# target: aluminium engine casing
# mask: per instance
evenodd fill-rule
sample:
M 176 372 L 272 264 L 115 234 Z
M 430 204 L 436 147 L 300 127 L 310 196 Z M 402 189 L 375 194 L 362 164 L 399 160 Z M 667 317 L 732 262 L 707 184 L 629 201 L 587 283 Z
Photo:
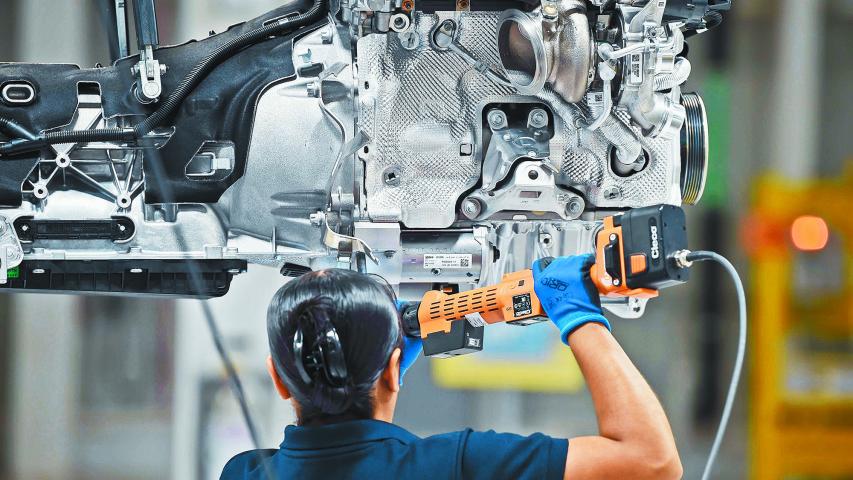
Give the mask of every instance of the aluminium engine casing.
M 20 277 L 8 279 L 7 288 L 114 293 L 224 295 L 231 277 L 252 263 L 278 267 L 291 274 L 338 265 L 380 274 L 406 294 L 439 285 L 474 286 L 494 282 L 505 272 L 528 266 L 535 257 L 590 252 L 601 216 L 633 207 L 698 201 L 707 161 L 707 133 L 700 99 L 681 95 L 690 65 L 682 56 L 684 21 L 666 18 L 660 2 L 603 12 L 598 2 L 565 1 L 522 11 L 405 11 L 403 2 L 355 2 L 334 6 L 328 18 L 295 35 L 267 40 L 214 71 L 186 103 L 174 126 L 160 128 L 142 145 L 101 142 L 57 145 L 35 157 L 0 162 L 4 224 L 2 272 L 18 267 Z M 152 108 L 129 100 L 127 68 L 137 60 L 129 57 L 103 69 L 87 69 L 0 63 L 0 84 L 28 81 L 50 105 L 0 106 L 0 116 L 9 116 L 38 131 L 70 127 L 76 130 L 129 125 Z M 508 21 L 542 29 L 537 40 L 551 52 L 536 69 L 573 73 L 572 88 L 546 83 L 535 94 L 511 81 L 499 38 Z M 300 6 L 295 2 L 209 39 L 155 51 L 169 66 L 165 90 L 210 46 Z M 192 260 L 201 265 L 211 288 L 204 292 L 165 288 L 163 282 L 180 282 L 182 266 Z M 623 314 L 638 313 L 643 305 L 625 299 Z M 97 279 L 119 278 L 114 286 Z M 569 90 L 586 92 L 579 101 Z

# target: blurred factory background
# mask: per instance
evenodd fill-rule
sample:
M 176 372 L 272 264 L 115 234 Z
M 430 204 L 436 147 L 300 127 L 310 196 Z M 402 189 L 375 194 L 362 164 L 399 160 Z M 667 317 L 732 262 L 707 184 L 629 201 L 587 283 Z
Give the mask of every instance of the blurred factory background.
M 704 201 L 688 210 L 693 247 L 719 250 L 734 260 L 748 283 L 751 319 L 749 368 L 718 464 L 719 479 L 853 479 L 853 206 L 853 37 L 853 0 L 736 0 L 732 13 L 717 31 L 691 39 L 694 72 L 688 87 L 703 94 L 710 115 L 712 168 Z M 92 297 L 17 295 L 0 297 L 0 479 L 214 479 L 231 455 L 252 447 L 208 333 L 198 302 Z M 701 265 L 689 285 L 669 290 L 650 304 L 644 319 L 614 321 L 614 333 L 660 396 L 673 424 L 688 478 L 696 478 L 706 458 L 730 372 L 736 339 L 734 297 L 726 278 L 712 266 Z M 597 431 L 591 403 L 582 385 L 569 376 L 549 385 L 546 366 L 530 361 L 531 381 L 518 381 L 519 371 L 501 371 L 501 351 L 492 351 L 472 370 L 460 360 L 419 361 L 406 380 L 398 411 L 399 424 L 423 435 L 467 427 L 573 436 Z M 42 61 L 93 65 L 109 58 L 97 13 L 88 0 L 0 0 L 0 61 Z M 294 414 L 273 392 L 264 369 L 266 302 L 283 281 L 276 271 L 253 265 L 248 274 L 236 278 L 229 296 L 211 302 L 247 390 L 266 447 L 277 445 Z M 201 37 L 277 6 L 275 0 L 158 0 L 161 38 L 172 44 Z

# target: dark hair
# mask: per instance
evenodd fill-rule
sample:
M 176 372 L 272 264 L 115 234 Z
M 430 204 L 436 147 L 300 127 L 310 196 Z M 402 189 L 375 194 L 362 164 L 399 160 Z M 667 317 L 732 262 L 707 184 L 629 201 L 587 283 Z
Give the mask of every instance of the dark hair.
M 267 326 L 271 355 L 277 372 L 299 405 L 298 423 L 302 425 L 330 423 L 343 420 L 370 418 L 374 411 L 372 392 L 374 383 L 385 368 L 394 348 L 402 345 L 402 333 L 393 290 L 381 279 L 347 270 L 329 269 L 306 274 L 285 284 L 274 296 L 268 309 Z M 311 370 L 308 374 L 310 382 L 305 381 L 300 373 L 294 353 L 294 339 L 297 329 L 302 330 L 304 351 L 311 351 L 319 340 L 319 336 L 331 328 L 337 333 L 345 362 L 346 377 L 344 382 L 333 382 L 321 371 Z

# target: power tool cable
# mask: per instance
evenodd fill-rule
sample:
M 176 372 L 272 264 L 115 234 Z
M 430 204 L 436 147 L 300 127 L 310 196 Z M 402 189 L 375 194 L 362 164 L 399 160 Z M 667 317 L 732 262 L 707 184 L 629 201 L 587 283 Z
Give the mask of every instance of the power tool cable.
M 695 251 L 688 254 L 686 258 L 688 262 L 709 261 L 716 262 L 724 268 L 734 283 L 737 293 L 739 322 L 739 331 L 736 357 L 722 414 L 702 476 L 702 480 L 709 480 L 730 418 L 742 372 L 745 355 L 747 335 L 747 315 L 746 298 L 742 282 L 734 266 L 724 257 L 714 252 L 706 251 Z

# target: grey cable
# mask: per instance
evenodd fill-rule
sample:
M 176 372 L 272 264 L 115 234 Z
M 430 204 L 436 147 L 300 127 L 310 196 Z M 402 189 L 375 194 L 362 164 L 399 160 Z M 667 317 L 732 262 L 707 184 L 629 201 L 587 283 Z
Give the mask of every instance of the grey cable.
M 747 335 L 747 317 L 746 298 L 742 282 L 734 266 L 724 257 L 714 252 L 704 251 L 696 251 L 687 255 L 687 261 L 713 261 L 718 263 L 727 271 L 734 283 L 737 292 L 739 319 L 739 333 L 736 358 L 729 387 L 719 425 L 701 478 L 706 480 L 710 478 L 732 411 L 739 381 L 741 377 L 745 355 Z

